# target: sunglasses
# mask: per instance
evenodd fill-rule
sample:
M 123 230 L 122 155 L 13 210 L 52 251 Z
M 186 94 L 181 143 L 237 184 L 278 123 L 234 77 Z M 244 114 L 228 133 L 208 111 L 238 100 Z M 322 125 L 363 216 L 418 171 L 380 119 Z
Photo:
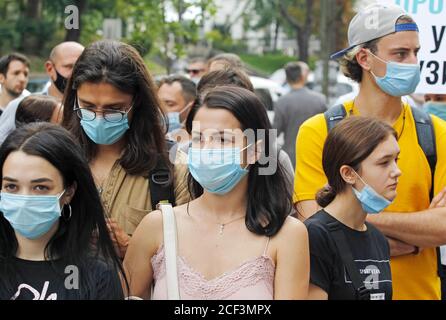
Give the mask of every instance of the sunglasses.
M 186 68 L 185 71 L 186 73 L 190 74 L 194 74 L 194 75 L 198 74 L 203 71 L 205 70 L 203 69 L 190 69 Z

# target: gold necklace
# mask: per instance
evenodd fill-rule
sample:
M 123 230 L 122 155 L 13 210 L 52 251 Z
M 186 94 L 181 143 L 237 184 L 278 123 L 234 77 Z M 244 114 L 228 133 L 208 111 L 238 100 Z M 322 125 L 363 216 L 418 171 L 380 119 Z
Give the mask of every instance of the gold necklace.
M 241 219 L 245 217 L 245 215 L 239 217 L 229 221 L 230 222 L 222 223 L 217 223 L 217 226 L 218 224 L 220 228 L 219 233 L 221 235 L 223 235 L 223 233 L 225 226 L 230 224 Z
M 215 222 L 213 222 L 219 226 L 219 235 L 221 236 L 223 235 L 224 227 L 228 225 L 245 217 L 247 215 L 243 215 L 243 216 L 238 217 L 227 222 L 225 223 Z M 190 215 L 189 208 L 190 202 L 187 203 L 186 211 L 188 216 L 191 217 L 193 217 Z

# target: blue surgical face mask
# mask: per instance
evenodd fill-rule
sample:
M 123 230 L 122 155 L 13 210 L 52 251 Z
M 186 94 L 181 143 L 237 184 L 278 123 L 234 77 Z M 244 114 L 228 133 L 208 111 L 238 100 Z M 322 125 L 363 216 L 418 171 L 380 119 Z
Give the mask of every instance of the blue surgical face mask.
M 126 113 L 122 120 L 118 122 L 110 122 L 101 117 L 96 117 L 93 121 L 80 120 L 80 123 L 83 129 L 86 134 L 91 140 L 97 144 L 104 145 L 109 145 L 113 144 L 119 140 L 125 133 L 129 129 L 128 118 Z
M 44 196 L 28 195 L 20 195 L 2 192 L 0 195 L 0 210 L 3 214 L 4 218 L 9 221 L 14 230 L 24 237 L 30 239 L 35 239 L 39 238 L 48 232 L 58 220 L 61 215 L 61 210 L 59 200 L 66 190 L 57 195 Z
M 249 171 L 246 169 L 241 167 L 240 154 L 245 149 L 235 148 L 208 149 L 190 148 L 188 154 L 188 163 L 189 171 L 197 182 L 208 192 L 216 194 L 223 195 L 231 191 Z
M 378 86 L 382 89 L 381 90 L 390 95 L 396 97 L 400 97 L 411 94 L 415 91 L 420 81 L 421 76 L 420 67 L 418 64 L 408 64 L 398 63 L 390 61 L 390 62 L 385 61 L 374 54 L 370 51 L 367 51 L 372 55 L 379 60 L 385 63 L 387 69 L 385 77 L 377 77 L 371 70 L 370 72 L 374 77 Z
M 167 119 L 168 131 L 169 133 L 180 129 L 183 128 L 184 122 L 182 123 L 180 120 L 180 115 L 186 111 L 189 107 L 189 105 L 188 105 L 180 111 L 178 112 L 168 112 L 167 115 Z
M 424 110 L 429 113 L 439 117 L 440 118 L 444 120 L 446 120 L 446 102 L 437 102 L 429 101 L 424 104 Z
M 379 214 L 393 202 L 380 195 L 370 186 L 355 172 L 355 173 L 364 184 L 363 190 L 359 191 L 353 188 L 354 193 L 361 205 L 364 211 L 369 214 Z

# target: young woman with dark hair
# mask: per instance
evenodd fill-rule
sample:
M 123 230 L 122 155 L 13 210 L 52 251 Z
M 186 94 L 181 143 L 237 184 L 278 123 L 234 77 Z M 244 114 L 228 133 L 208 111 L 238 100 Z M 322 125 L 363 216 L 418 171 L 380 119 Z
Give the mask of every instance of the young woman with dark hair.
M 209 91 L 196 111 L 191 134 L 193 141 L 188 156 L 190 190 L 195 200 L 173 209 L 177 223 L 179 292 L 182 299 L 303 299 L 307 297 L 309 274 L 309 258 L 307 233 L 303 224 L 297 220 L 288 216 L 291 209 L 291 195 L 282 166 L 277 161 L 277 152 L 268 139 L 271 127 L 264 107 L 254 93 L 242 88 L 223 86 Z M 153 299 L 166 299 L 166 275 L 161 212 L 157 211 L 144 218 L 133 237 L 124 263 L 130 284 L 131 294 L 145 298 L 150 298 L 150 288 L 154 284 Z M 276 170 L 267 171 L 273 162 L 278 165 Z
M 27 124 L 15 130 L 5 141 L 0 150 L 1 197 L 0 202 L 0 299 L 60 300 L 65 299 L 123 299 L 124 295 L 121 285 L 121 279 L 126 280 L 108 232 L 102 206 L 89 168 L 80 148 L 68 132 L 59 126 L 46 123 Z
M 149 176 L 160 160 L 173 171 L 173 188 L 176 204 L 185 203 L 188 199 L 186 179 L 187 169 L 185 165 L 172 166 L 168 159 L 162 113 L 155 85 L 140 55 L 132 46 L 117 41 L 99 41 L 86 48 L 75 64 L 64 98 L 63 126 L 69 130 L 79 141 L 87 158 L 109 220 L 109 227 L 117 237 L 116 245 L 123 259 L 131 235 L 144 216 L 152 210 Z M 181 163 L 181 153 L 177 153 L 177 162 Z
M 223 86 L 233 86 L 246 89 L 255 93 L 258 98 L 262 101 L 261 97 L 256 93 L 250 80 L 247 74 L 241 71 L 230 68 L 227 68 L 223 70 L 212 71 L 203 76 L 197 86 L 197 98 L 195 103 L 190 112 L 186 121 L 186 130 L 190 132 L 192 131 L 192 123 L 196 113 L 202 104 L 202 101 L 207 92 L 215 88 Z M 291 161 L 287 153 L 280 149 L 278 159 L 281 164 L 288 179 L 289 186 L 292 190 L 294 186 L 294 169 Z M 293 206 L 291 213 L 296 213 Z M 271 143 L 275 143 L 272 140 Z
M 310 243 L 311 273 L 309 299 L 335 300 L 366 299 L 392 300 L 392 282 L 390 266 L 390 249 L 386 238 L 376 227 L 366 222 L 367 214 L 378 214 L 391 204 L 396 195 L 396 190 L 401 172 L 397 165 L 399 150 L 395 129 L 383 122 L 370 118 L 352 116 L 340 122 L 329 134 L 323 149 L 322 165 L 328 180 L 328 185 L 318 192 L 316 200 L 323 209 L 305 221 L 309 234 Z

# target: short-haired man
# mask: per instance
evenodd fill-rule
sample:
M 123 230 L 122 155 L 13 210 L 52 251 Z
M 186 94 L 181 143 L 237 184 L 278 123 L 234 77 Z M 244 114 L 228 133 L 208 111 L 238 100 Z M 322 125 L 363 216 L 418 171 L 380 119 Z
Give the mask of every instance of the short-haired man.
M 275 108 L 274 122 L 273 126 L 277 131 L 277 136 L 284 132 L 284 142 L 283 149 L 290 157 L 295 167 L 295 150 L 296 138 L 300 125 L 309 118 L 317 114 L 322 113 L 327 110 L 326 101 L 324 96 L 311 90 L 305 86 L 308 78 L 309 68 L 305 62 L 291 62 L 285 65 L 285 70 L 287 82 L 290 87 L 291 91 L 282 97 L 276 103 Z
M 13 53 L 0 58 L 0 83 L 1 87 L 0 96 L 0 114 L 3 112 L 11 101 L 23 95 L 27 95 L 26 88 L 29 78 L 29 74 L 30 64 L 28 58 L 21 54 L 17 53 Z
M 161 104 L 163 111 L 167 116 L 168 134 L 168 138 L 172 140 L 180 142 L 180 148 L 187 148 L 189 140 L 187 135 L 183 131 L 187 117 L 194 103 L 196 96 L 196 85 L 191 80 L 179 75 L 173 75 L 161 79 L 158 85 L 158 96 L 163 104 Z
M 64 42 L 55 46 L 50 53 L 49 60 L 45 63 L 45 67 L 50 78 L 50 80 L 41 94 L 53 96 L 62 103 L 63 93 L 67 80 L 71 75 L 74 64 L 82 53 L 84 48 L 81 44 L 74 42 Z M 0 142 L 1 144 L 11 131 L 15 129 L 15 117 L 16 111 L 21 99 L 16 99 L 10 103 L 5 111 L 0 118 Z
M 414 115 L 417 110 L 402 102 L 401 97 L 414 92 L 420 80 L 420 72 L 417 55 L 420 48 L 418 28 L 412 18 L 402 9 L 396 6 L 374 4 L 364 9 L 355 16 L 349 26 L 349 48 L 335 54 L 332 58 L 341 58 L 340 63 L 345 74 L 352 79 L 360 83 L 360 91 L 355 100 L 343 103 L 344 116 L 359 115 L 377 118 L 392 125 L 397 133 L 401 151 L 398 164 L 402 172 L 397 191 L 398 195 L 392 205 L 378 215 L 369 216 L 368 220 L 376 226 L 388 237 L 392 256 L 391 262 L 394 299 L 440 299 L 440 279 L 437 272 L 438 268 L 436 247 L 446 243 L 446 197 L 444 188 L 446 180 L 446 123 L 432 115 L 431 120 L 436 140 L 431 142 L 437 147 L 437 161 L 432 182 L 430 166 L 426 155 L 419 143 Z M 297 139 L 296 173 L 294 202 L 301 216 L 307 218 L 319 209 L 314 199 L 317 191 L 327 183 L 321 163 L 323 145 L 327 136 L 329 121 L 334 120 L 322 114 L 309 119 L 301 126 Z M 432 200 L 430 196 L 432 183 L 434 196 Z

